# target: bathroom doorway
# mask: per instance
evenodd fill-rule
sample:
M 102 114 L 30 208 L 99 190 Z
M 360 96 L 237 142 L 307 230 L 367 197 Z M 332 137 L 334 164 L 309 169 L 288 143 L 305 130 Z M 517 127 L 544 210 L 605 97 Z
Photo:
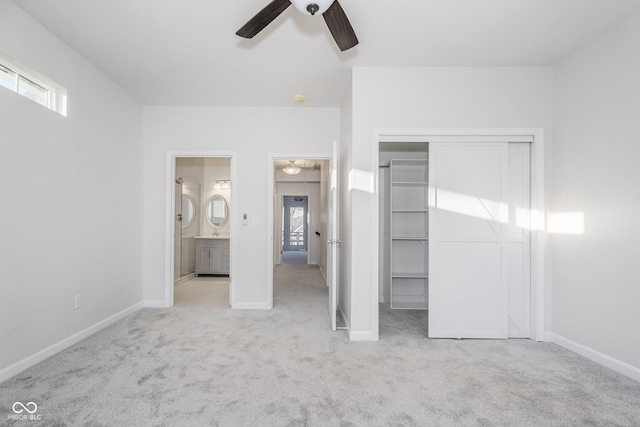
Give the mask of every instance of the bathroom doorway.
M 233 269 L 233 232 L 235 225 L 231 215 L 234 199 L 233 181 L 235 169 L 233 163 L 233 156 L 209 155 L 184 155 L 169 153 L 168 163 L 171 170 L 172 189 L 171 194 L 171 209 L 170 270 L 166 298 L 167 306 L 222 308 L 227 308 L 232 305 L 233 297 L 232 275 Z

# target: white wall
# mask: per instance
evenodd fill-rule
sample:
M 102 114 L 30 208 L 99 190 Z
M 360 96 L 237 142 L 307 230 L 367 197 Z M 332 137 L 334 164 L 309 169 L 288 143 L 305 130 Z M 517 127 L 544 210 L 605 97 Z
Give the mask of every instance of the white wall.
M 144 294 L 146 300 L 163 300 L 165 288 L 165 220 L 166 154 L 168 150 L 175 150 L 199 152 L 236 151 L 237 181 L 233 182 L 237 195 L 231 215 L 238 221 L 238 236 L 233 237 L 237 249 L 237 270 L 233 279 L 237 291 L 236 302 L 239 307 L 268 307 L 267 278 L 267 248 L 267 215 L 267 166 L 269 153 L 330 153 L 332 141 L 337 139 L 339 128 L 339 110 L 335 108 L 249 108 L 197 107 L 144 107 L 144 260 Z M 242 225 L 241 217 L 245 212 L 249 217 L 249 225 Z M 252 218 L 260 218 L 260 225 L 252 225 Z
M 2 274 L 2 307 L 0 311 L 0 381 L 3 376 L 3 369 L 26 358 L 142 301 L 142 109 L 136 102 L 92 65 L 33 20 L 12 2 L 2 1 L 0 5 L 0 51 L 69 89 L 68 116 L 64 117 L 0 87 L 0 179 L 3 184 L 2 205 L 0 212 L 0 270 Z M 82 294 L 82 309 L 74 310 L 74 294 Z M 17 369 L 26 368 L 29 362 L 20 362 Z
M 351 269 L 353 253 L 351 247 L 352 236 L 351 229 L 352 222 L 351 209 L 351 197 L 348 187 L 348 178 L 351 167 L 351 159 L 353 132 L 353 82 L 350 80 L 340 112 L 340 126 L 339 167 L 337 171 L 339 184 L 338 189 L 339 210 L 338 215 L 338 236 L 343 245 L 337 245 L 338 257 L 338 308 L 344 315 L 348 330 L 351 331 L 351 294 Z
M 640 138 L 638 130 L 640 114 L 640 14 L 558 64 L 555 69 L 555 125 L 553 210 L 557 212 L 584 212 L 584 235 L 556 234 L 552 237 L 553 251 L 553 332 L 556 338 L 569 340 L 635 367 L 635 378 L 640 379 L 640 353 L 638 345 L 638 326 L 640 322 L 640 282 L 637 263 L 640 258 L 640 192 L 638 188 L 640 181 Z
M 353 71 L 353 121 L 350 171 L 357 171 L 363 177 L 370 175 L 372 180 L 376 175 L 378 158 L 371 155 L 374 130 L 378 128 L 543 128 L 545 132 L 545 146 L 550 148 L 552 138 L 553 76 L 551 68 L 356 68 Z M 350 251 L 352 262 L 349 281 L 352 304 L 350 318 L 351 331 L 364 339 L 378 339 L 376 304 L 379 295 L 377 279 L 371 266 L 378 258 L 378 248 L 374 244 L 372 212 L 376 210 L 374 193 L 354 189 L 351 193 L 351 244 Z M 550 183 L 550 175 L 545 180 Z

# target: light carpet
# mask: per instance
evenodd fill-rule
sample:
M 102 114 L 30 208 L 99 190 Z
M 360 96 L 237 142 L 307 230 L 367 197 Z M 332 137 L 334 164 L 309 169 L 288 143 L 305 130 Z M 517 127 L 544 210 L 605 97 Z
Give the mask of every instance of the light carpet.
M 42 421 L 20 425 L 75 426 L 482 426 L 533 426 L 640 425 L 640 384 L 554 345 L 523 340 L 496 341 L 482 340 L 426 340 L 426 312 L 381 310 L 381 341 L 373 343 L 349 342 L 345 332 L 329 330 L 327 291 L 316 266 L 297 265 L 275 268 L 274 308 L 269 311 L 232 310 L 224 308 L 143 309 L 0 385 L 0 424 L 13 425 L 6 417 L 15 401 L 36 402 Z

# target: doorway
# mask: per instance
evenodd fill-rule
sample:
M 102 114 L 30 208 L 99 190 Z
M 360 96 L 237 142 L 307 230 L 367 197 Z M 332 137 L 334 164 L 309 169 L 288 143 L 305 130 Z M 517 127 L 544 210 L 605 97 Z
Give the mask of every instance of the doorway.
M 308 202 L 309 196 L 297 196 L 283 195 L 283 201 L 282 224 L 282 263 L 292 263 L 299 264 L 308 262 L 308 233 L 309 221 Z
M 167 259 L 172 261 L 167 263 L 165 306 L 179 305 L 185 307 L 227 308 L 232 305 L 234 292 L 232 279 L 234 269 L 233 242 L 235 223 L 231 215 L 235 201 L 233 184 L 235 176 L 234 153 L 176 153 L 168 152 L 167 157 L 167 174 L 170 180 L 167 189 L 168 201 L 167 206 L 168 220 Z
M 284 270 L 297 268 L 301 283 L 316 275 L 326 289 L 327 259 L 327 216 L 330 172 L 329 165 L 330 156 L 286 155 L 269 157 L 270 188 L 273 194 L 269 198 L 272 202 L 268 209 L 270 214 L 268 220 L 271 225 L 268 256 L 271 264 L 269 281 L 270 299 L 274 302 L 274 293 L 278 294 L 278 280 L 283 277 Z M 293 164 L 301 170 L 291 175 L 282 170 Z M 276 305 L 279 298 L 284 298 L 283 294 L 276 295 Z

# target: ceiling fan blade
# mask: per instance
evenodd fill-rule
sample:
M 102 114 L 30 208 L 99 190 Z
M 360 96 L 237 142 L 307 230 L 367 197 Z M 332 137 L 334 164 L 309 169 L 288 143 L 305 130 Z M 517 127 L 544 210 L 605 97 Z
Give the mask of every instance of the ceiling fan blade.
M 236 35 L 246 38 L 252 38 L 261 31 L 284 11 L 284 10 L 292 4 L 289 0 L 274 0 L 265 7 L 252 18 L 242 27 L 236 32 Z
M 323 14 L 326 23 L 333 37 L 341 51 L 347 50 L 357 45 L 358 41 L 357 37 L 344 11 L 337 0 L 335 0 L 329 8 Z

